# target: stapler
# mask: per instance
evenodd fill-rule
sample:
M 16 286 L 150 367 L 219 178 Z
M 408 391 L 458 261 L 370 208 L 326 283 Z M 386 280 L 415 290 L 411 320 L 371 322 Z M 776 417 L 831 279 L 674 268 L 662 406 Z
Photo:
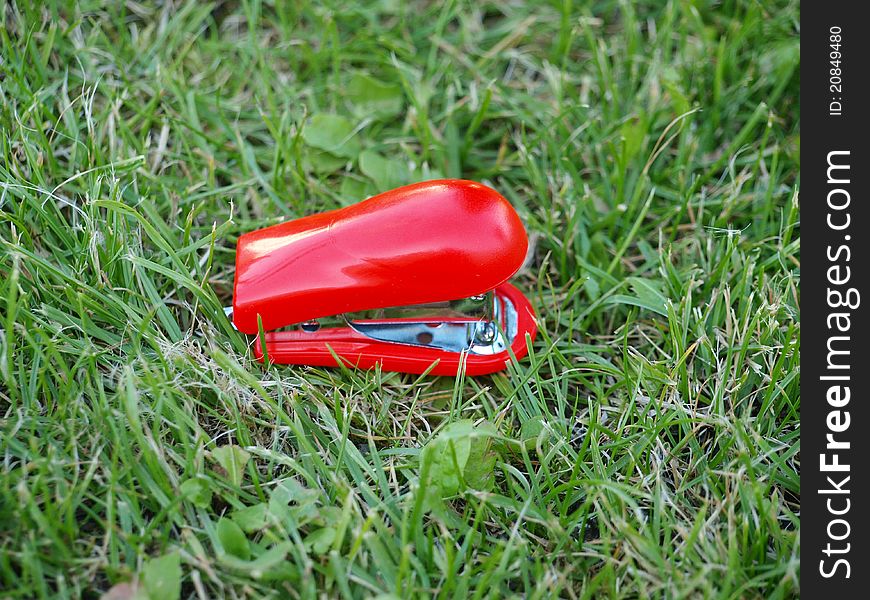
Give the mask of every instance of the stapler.
M 528 246 L 526 232 L 516 212 L 506 199 L 491 188 L 476 182 L 446 179 L 419 183 L 398 188 L 346 207 L 289 221 L 241 235 L 238 241 L 233 302 L 227 313 L 238 331 L 257 336 L 253 344 L 254 357 L 274 363 L 334 367 L 339 363 L 364 370 L 379 364 L 383 370 L 418 374 L 455 375 L 462 369 L 470 376 L 502 371 L 510 360 L 524 358 L 536 333 L 536 320 L 530 301 L 507 280 L 523 265 Z

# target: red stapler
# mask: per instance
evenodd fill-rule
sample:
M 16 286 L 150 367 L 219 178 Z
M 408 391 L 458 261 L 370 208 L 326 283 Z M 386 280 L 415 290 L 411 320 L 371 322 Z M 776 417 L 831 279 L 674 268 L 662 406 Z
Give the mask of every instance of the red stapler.
M 460 180 L 437 180 L 401 187 L 347 207 L 286 222 L 242 235 L 238 241 L 233 306 L 226 311 L 239 331 L 248 334 L 267 333 L 253 344 L 255 356 L 275 363 L 320 366 L 337 366 L 336 356 L 347 366 L 368 369 L 379 363 L 384 370 L 419 374 L 454 375 L 462 368 L 471 376 L 504 370 L 512 355 L 518 359 L 528 354 L 527 341 L 537 334 L 534 312 L 526 296 L 506 281 L 522 266 L 528 247 L 526 232 L 515 210 L 497 191 L 478 183 Z

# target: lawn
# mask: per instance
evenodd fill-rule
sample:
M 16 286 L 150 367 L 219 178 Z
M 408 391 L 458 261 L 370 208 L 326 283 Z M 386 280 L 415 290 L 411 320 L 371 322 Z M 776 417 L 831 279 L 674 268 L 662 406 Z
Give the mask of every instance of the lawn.
M 175 598 L 354 597 L 777 598 L 798 596 L 800 515 L 799 272 L 799 3 L 689 1 L 401 2 L 319 3 L 292 0 L 40 3 L 17 0 L 0 7 L 0 521 L 0 598 Z M 450 378 L 259 364 L 222 312 L 231 299 L 236 241 L 243 232 L 356 201 L 401 184 L 440 177 L 460 177 L 488 183 L 511 201 L 526 224 L 533 250 L 514 282 L 533 300 L 541 331 L 528 358 L 495 376 Z

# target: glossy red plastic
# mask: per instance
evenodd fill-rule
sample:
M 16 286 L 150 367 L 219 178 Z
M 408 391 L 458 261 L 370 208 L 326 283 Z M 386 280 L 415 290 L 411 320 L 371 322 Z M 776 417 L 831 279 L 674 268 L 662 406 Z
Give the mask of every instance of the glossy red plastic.
M 257 315 L 266 331 L 325 316 L 391 306 L 401 306 L 457 299 L 487 292 L 505 282 L 521 265 L 527 252 L 527 237 L 520 219 L 507 200 L 491 188 L 475 182 L 460 180 L 436 180 L 397 188 L 345 208 L 306 217 L 245 234 L 238 240 L 233 319 L 238 330 L 251 334 L 258 332 Z
M 509 350 L 490 355 L 464 354 L 425 347 L 379 341 L 365 336 L 348 327 L 338 328 L 327 328 L 312 332 L 298 330 L 269 333 L 265 335 L 266 352 L 270 361 L 275 363 L 333 367 L 338 366 L 336 355 L 348 367 L 368 369 L 379 365 L 385 371 L 421 374 L 437 362 L 429 374 L 455 376 L 464 361 L 466 374 L 472 376 L 489 374 L 503 370 L 511 359 L 511 352 L 517 360 L 527 355 L 526 333 L 534 340 L 536 333 L 536 324 L 533 310 L 525 296 L 511 284 L 505 283 L 495 289 L 496 297 L 508 300 L 517 312 L 517 333 Z M 258 360 L 263 360 L 263 345 L 258 337 L 253 344 L 254 354 Z
M 467 375 L 483 375 L 504 369 L 511 357 L 522 358 L 527 354 L 526 336 L 534 339 L 537 329 L 533 310 L 527 298 L 506 280 L 520 268 L 529 245 L 522 223 L 513 208 L 500 194 L 482 184 L 461 180 L 437 180 L 394 189 L 349 207 L 306 217 L 245 234 L 238 241 L 233 312 L 234 325 L 244 333 L 258 333 L 258 316 L 266 333 L 264 343 L 258 338 L 252 343 L 256 358 L 264 360 L 263 345 L 270 362 L 319 366 L 344 365 L 366 369 L 379 365 L 386 371 L 455 375 L 463 365 Z M 454 300 L 492 291 L 502 306 L 511 305 L 516 314 L 516 334 L 509 349 L 490 355 L 454 352 L 421 345 L 376 340 L 349 327 L 325 328 L 314 331 L 271 331 L 291 324 L 355 311 Z

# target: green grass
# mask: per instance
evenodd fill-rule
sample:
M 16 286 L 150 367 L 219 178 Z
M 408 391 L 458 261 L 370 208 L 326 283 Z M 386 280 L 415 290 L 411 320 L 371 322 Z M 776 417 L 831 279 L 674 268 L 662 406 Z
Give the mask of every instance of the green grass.
M 114 585 L 114 594 L 172 598 L 179 580 L 182 598 L 491 596 L 787 598 L 798 594 L 800 510 L 799 455 L 799 17 L 797 3 L 669 1 L 435 2 L 300 2 L 32 3 L 20 0 L 0 7 L 0 504 L 0 597 L 98 597 Z M 251 360 L 247 339 L 231 329 L 220 308 L 230 302 L 235 242 L 242 232 L 351 202 L 402 183 L 443 175 L 488 182 L 511 200 L 527 225 L 534 251 L 515 281 L 537 306 L 542 329 L 529 358 L 494 377 L 447 378 L 260 365 Z M 480 450 L 461 477 L 446 463 L 421 460 L 426 446 L 449 454 Z

